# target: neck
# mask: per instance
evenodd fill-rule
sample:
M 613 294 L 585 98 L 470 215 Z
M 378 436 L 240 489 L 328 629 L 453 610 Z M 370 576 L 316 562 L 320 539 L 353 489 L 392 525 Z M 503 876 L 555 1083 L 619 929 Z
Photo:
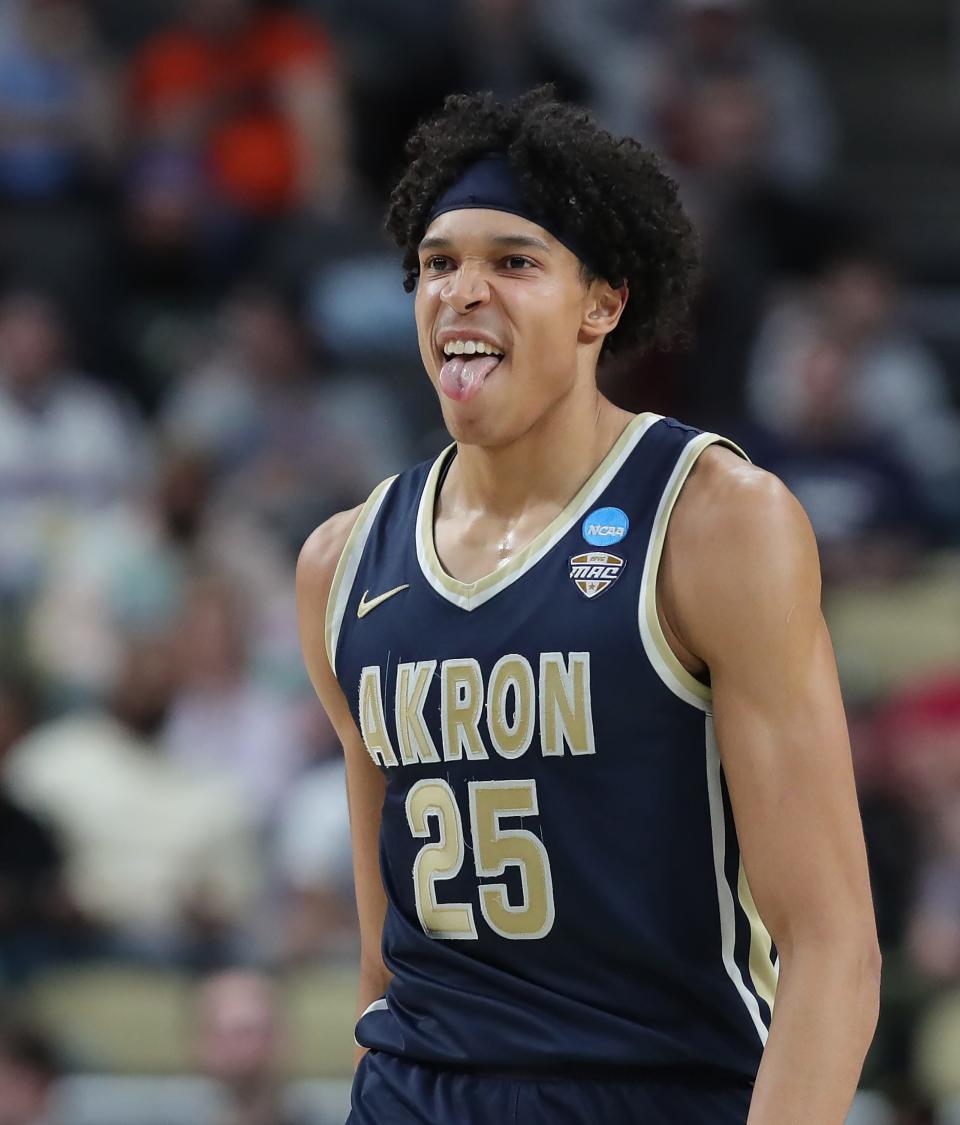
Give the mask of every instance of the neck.
M 562 508 L 581 487 L 623 431 L 632 415 L 614 406 L 591 385 L 588 393 L 574 391 L 556 404 L 527 431 L 507 445 L 492 447 L 458 444 L 458 452 L 441 490 L 441 506 L 480 513 L 509 522 L 521 518 L 526 512 L 550 504 Z

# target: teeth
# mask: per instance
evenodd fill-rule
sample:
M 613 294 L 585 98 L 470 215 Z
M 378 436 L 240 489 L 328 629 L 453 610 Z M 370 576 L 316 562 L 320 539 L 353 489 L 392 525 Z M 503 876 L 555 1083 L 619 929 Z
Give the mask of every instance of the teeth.
M 486 354 L 500 356 L 504 354 L 493 346 L 483 341 L 475 340 L 455 340 L 446 342 L 443 348 L 444 354 L 448 356 L 466 354 Z

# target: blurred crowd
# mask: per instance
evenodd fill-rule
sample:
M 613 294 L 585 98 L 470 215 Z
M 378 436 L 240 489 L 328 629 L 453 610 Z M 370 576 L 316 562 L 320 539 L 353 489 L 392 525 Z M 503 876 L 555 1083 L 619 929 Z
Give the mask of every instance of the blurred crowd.
M 292 571 L 301 542 L 330 513 L 356 504 L 385 476 L 437 451 L 445 435 L 417 354 L 411 302 L 382 229 L 383 208 L 409 129 L 450 91 L 487 88 L 509 98 L 544 80 L 662 153 L 702 237 L 705 272 L 689 349 L 606 364 L 601 381 L 613 400 L 726 432 L 789 484 L 810 513 L 823 555 L 824 593 L 848 707 L 886 964 L 884 1015 L 867 1071 L 866 1125 L 960 1120 L 960 830 L 960 358 L 916 327 L 910 285 L 885 236 L 838 187 L 843 118 L 812 56 L 779 28 L 772 0 L 276 0 L 0 0 L 0 997 L 21 1022 L 0 1031 L 0 1125 L 61 1125 L 50 1095 L 72 1064 L 32 1018 L 31 991 L 52 971 L 104 963 L 177 970 L 198 979 L 198 1069 L 219 1091 L 203 1121 L 256 1125 L 289 1121 L 272 1062 L 279 1024 L 270 975 L 306 964 L 352 962 L 357 942 L 340 748 L 305 679 L 296 634 Z M 217 1042 L 217 1021 L 237 1018 L 236 1058 Z

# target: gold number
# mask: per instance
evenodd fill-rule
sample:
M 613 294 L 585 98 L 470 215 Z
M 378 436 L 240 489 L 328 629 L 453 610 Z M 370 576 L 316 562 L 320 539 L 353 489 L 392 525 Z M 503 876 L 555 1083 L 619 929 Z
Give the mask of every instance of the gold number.
M 480 886 L 480 903 L 483 916 L 494 931 L 504 937 L 517 940 L 542 938 L 551 930 L 554 920 L 554 903 L 550 864 L 545 846 L 533 832 L 520 828 L 505 829 L 500 826 L 500 818 L 530 816 L 539 814 L 535 780 L 516 782 L 493 781 L 469 783 L 471 822 L 475 867 L 478 877 L 501 876 L 509 865 L 519 868 L 522 890 L 522 905 L 510 905 L 504 882 Z
M 514 781 L 469 782 L 470 818 L 475 870 L 480 879 L 501 876 L 510 865 L 519 869 L 523 903 L 511 905 L 504 882 L 479 886 L 481 912 L 493 931 L 506 938 L 516 940 L 543 938 L 550 931 L 554 921 L 554 903 L 550 864 L 545 846 L 533 832 L 520 828 L 502 828 L 501 818 L 539 815 L 535 780 Z M 415 859 L 413 871 L 416 907 L 423 930 L 432 937 L 450 939 L 475 939 L 477 935 L 471 903 L 439 904 L 436 898 L 435 882 L 455 877 L 461 869 L 464 856 L 463 825 L 454 794 L 448 783 L 438 779 L 424 779 L 412 786 L 406 800 L 407 822 L 415 838 L 430 837 L 429 816 L 438 819 L 440 841 L 424 844 Z
M 438 818 L 440 841 L 425 844 L 420 850 L 414 863 L 413 872 L 417 913 L 424 931 L 432 937 L 450 939 L 475 939 L 477 935 L 471 904 L 441 904 L 436 901 L 435 881 L 454 878 L 460 871 L 464 856 L 463 831 L 460 813 L 451 786 L 440 779 L 423 779 L 412 786 L 406 798 L 406 814 L 411 833 L 418 838 L 430 837 L 431 831 L 427 818 L 433 816 Z

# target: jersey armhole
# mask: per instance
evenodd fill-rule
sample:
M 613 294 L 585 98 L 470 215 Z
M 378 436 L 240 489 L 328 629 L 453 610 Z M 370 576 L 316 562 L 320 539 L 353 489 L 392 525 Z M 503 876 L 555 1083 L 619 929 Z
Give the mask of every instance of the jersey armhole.
M 666 485 L 655 516 L 643 569 L 639 601 L 639 627 L 644 650 L 655 671 L 670 691 L 689 704 L 707 713 L 712 713 L 712 689 L 694 677 L 682 664 L 671 647 L 663 631 L 657 608 L 657 578 L 669 520 L 682 487 L 702 452 L 713 445 L 720 444 L 749 461 L 745 452 L 732 441 L 714 433 L 703 433 L 689 442 L 683 450 Z
M 386 479 L 376 486 L 365 502 L 346 540 L 336 567 L 328 595 L 325 620 L 325 641 L 327 657 L 332 671 L 336 674 L 335 662 L 338 642 L 346 607 L 356 576 L 365 546 L 376 517 L 391 485 L 398 477 L 394 475 Z

